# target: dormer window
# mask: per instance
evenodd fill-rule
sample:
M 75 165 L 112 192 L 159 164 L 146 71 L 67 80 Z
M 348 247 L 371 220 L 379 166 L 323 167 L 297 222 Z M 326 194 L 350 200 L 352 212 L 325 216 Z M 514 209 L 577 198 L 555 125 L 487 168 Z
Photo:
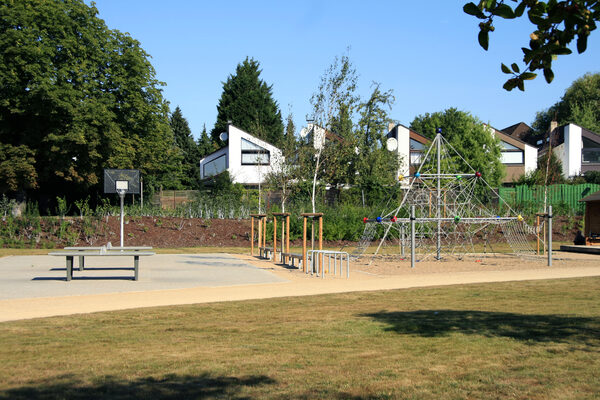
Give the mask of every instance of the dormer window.
M 241 141 L 241 165 L 270 165 L 270 151 L 258 145 L 247 140 L 242 138 Z

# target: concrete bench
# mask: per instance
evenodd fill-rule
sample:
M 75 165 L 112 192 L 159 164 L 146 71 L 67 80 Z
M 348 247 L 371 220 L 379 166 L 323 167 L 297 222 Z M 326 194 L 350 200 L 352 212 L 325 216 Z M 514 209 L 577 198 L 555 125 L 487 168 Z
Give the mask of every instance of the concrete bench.
M 285 259 L 287 258 L 291 260 L 290 266 L 294 267 L 295 265 L 294 264 L 294 260 L 298 260 L 298 267 L 300 267 L 300 263 L 301 263 L 303 259 L 303 255 L 298 253 L 288 253 L 284 252 L 279 254 L 281 254 L 281 262 L 285 264 Z
M 103 248 L 96 249 L 88 248 L 76 248 L 76 250 L 70 250 L 66 247 L 64 251 L 51 252 L 49 255 L 66 257 L 66 280 L 69 281 L 73 278 L 73 271 L 74 257 L 79 257 L 79 270 L 83 272 L 85 264 L 84 258 L 87 256 L 114 256 L 125 257 L 129 256 L 134 258 L 134 275 L 133 280 L 138 280 L 139 272 L 139 256 L 151 256 L 155 254 L 154 252 L 139 250 L 128 250 L 117 248 L 111 248 L 110 250 Z
M 259 247 L 259 257 L 264 258 L 270 259 L 273 252 L 273 248 L 271 247 Z

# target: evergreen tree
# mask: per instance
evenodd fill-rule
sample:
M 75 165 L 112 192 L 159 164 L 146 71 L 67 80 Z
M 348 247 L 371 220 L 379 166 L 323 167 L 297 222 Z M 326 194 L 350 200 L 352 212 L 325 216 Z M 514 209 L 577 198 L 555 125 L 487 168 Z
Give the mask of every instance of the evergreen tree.
M 229 76 L 227 80 L 223 85 L 223 91 L 217 107 L 218 113 L 216 122 L 211 134 L 212 140 L 220 145 L 224 145 L 219 137 L 220 133 L 226 132 L 228 120 L 232 122 L 235 126 L 252 134 L 274 145 L 279 146 L 283 139 L 283 125 L 281 113 L 276 102 L 272 97 L 272 87 L 260 79 L 259 63 L 253 59 L 246 58 L 243 62 L 237 65 L 235 74 Z
M 204 124 L 202 133 L 198 141 L 199 158 L 201 159 L 213 152 L 216 148 L 215 144 L 212 142 L 211 138 L 208 134 L 206 129 L 206 125 Z
M 286 125 L 284 139 L 283 148 L 283 152 L 285 157 L 293 157 L 296 151 L 295 125 L 293 121 L 293 116 L 290 111 L 286 120 Z
M 180 107 L 177 106 L 170 119 L 170 125 L 174 136 L 175 142 L 179 150 L 182 157 L 182 169 L 183 173 L 182 182 L 183 186 L 189 189 L 193 189 L 197 188 L 200 177 L 199 170 L 199 166 L 200 154 L 199 149 L 193 138 L 188 122 L 183 116 Z

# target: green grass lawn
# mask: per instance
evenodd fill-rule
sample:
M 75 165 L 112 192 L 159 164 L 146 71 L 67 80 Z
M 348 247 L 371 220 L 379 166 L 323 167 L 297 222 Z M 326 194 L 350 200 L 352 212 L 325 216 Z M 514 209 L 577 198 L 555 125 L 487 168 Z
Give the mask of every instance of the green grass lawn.
M 32 320 L 0 324 L 0 399 L 65 398 L 71 399 L 230 398 L 310 398 L 523 399 L 597 398 L 600 386 L 600 278 L 575 279 L 475 285 L 331 295 L 154 308 Z

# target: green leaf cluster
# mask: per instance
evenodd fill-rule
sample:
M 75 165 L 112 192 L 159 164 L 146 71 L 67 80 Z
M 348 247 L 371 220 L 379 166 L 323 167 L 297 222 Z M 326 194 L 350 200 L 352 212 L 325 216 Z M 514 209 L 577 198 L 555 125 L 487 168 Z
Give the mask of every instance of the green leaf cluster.
M 488 50 L 489 44 L 489 33 L 495 31 L 494 18 L 512 19 L 522 17 L 526 10 L 528 19 L 535 27 L 530 36 L 529 47 L 522 47 L 524 65 L 527 67 L 522 73 L 514 63 L 512 70 L 502 63 L 501 68 L 502 72 L 512 75 L 503 86 L 508 91 L 518 88 L 524 91 L 524 81 L 534 79 L 537 75 L 535 71 L 542 70 L 546 81 L 550 83 L 554 78 L 552 63 L 557 56 L 571 54 L 570 44 L 575 40 L 578 53 L 586 52 L 588 38 L 591 32 L 596 29 L 596 23 L 600 18 L 600 3 L 595 0 L 544 1 L 532 0 L 480 0 L 477 4 L 470 2 L 463 6 L 463 11 L 481 20 L 479 24 L 478 42 L 484 50 Z M 514 7 L 506 3 L 512 3 Z
M 108 29 L 95 7 L 86 5 L 83 0 L 5 0 L 0 5 L 0 141 L 5 150 L 0 185 L 4 190 L 19 191 L 35 188 L 51 197 L 65 193 L 77 198 L 101 190 L 102 169 L 107 168 L 135 168 L 141 170 L 146 187 L 177 186 L 182 176 L 181 162 L 168 121 L 168 106 L 164 99 L 148 55 L 136 40 L 116 30 Z
M 562 98 L 548 109 L 538 112 L 532 126 L 536 135 L 545 135 L 548 131 L 552 120 L 556 120 L 560 126 L 569 123 L 573 123 L 591 131 L 596 133 L 600 133 L 600 73 L 592 74 L 588 73 L 574 81 L 569 88 L 567 88 Z

